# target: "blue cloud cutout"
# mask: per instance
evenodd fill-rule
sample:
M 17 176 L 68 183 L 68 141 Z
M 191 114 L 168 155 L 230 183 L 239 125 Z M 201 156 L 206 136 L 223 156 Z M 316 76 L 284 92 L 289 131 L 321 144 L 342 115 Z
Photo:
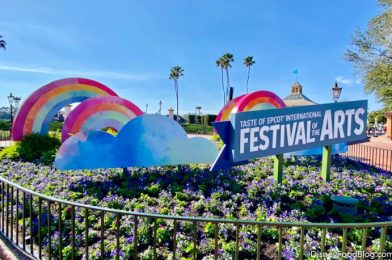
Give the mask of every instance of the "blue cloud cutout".
M 99 131 L 89 131 L 76 134 L 63 143 L 56 157 L 55 163 L 55 167 L 61 170 L 80 169 L 109 168 L 126 167 L 137 166 L 141 167 L 195 163 L 212 163 L 215 159 L 218 153 L 217 149 L 214 144 L 203 138 L 188 138 L 185 131 L 177 122 L 164 116 L 158 115 L 144 115 L 135 118 L 122 127 L 116 138 L 110 138 L 106 136 L 110 134 Z
M 112 168 L 116 167 L 113 151 L 113 145 L 115 141 L 115 137 L 112 135 L 102 131 L 95 131 L 80 132 L 67 139 L 67 141 L 63 143 L 57 153 L 55 160 L 55 167 L 58 169 L 65 169 L 70 170 L 100 168 Z

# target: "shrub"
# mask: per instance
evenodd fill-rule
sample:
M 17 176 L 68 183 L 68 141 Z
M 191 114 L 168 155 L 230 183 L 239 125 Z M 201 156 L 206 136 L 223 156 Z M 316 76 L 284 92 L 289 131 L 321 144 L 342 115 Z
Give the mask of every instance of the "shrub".
M 18 146 L 16 143 L 3 149 L 0 153 L 0 158 L 1 160 L 6 159 L 12 160 L 14 161 L 19 159 L 20 157 L 18 150 Z
M 34 134 L 26 135 L 23 139 L 17 146 L 17 151 L 19 154 L 21 159 L 25 161 L 33 162 L 34 161 L 38 161 L 44 163 L 48 163 L 53 162 L 53 156 L 56 152 L 59 147 L 60 147 L 61 143 L 59 139 L 48 135 Z
M 49 131 L 61 132 L 62 130 L 63 122 L 56 121 L 52 121 L 50 124 L 50 129 Z
M 202 123 L 203 125 L 207 125 L 212 126 L 212 122 L 215 122 L 217 116 L 216 115 L 206 114 L 207 115 L 203 115 L 202 118 Z
M 192 124 L 182 124 L 182 126 L 187 133 L 204 134 L 212 134 L 213 132 L 213 127 L 204 125 Z
M 10 121 L 8 120 L 0 120 L 0 129 L 2 130 L 6 130 L 10 129 Z

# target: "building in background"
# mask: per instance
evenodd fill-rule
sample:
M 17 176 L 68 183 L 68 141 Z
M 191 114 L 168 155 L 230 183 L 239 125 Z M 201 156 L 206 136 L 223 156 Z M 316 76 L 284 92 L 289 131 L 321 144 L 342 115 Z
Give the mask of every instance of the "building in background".
M 297 82 L 295 82 L 291 88 L 291 94 L 284 98 L 283 99 L 283 100 L 287 107 L 299 106 L 312 105 L 318 104 L 307 97 L 303 94 L 303 87 Z
M 392 139 L 392 111 L 388 111 L 390 112 L 385 112 L 384 115 L 387 119 L 386 128 L 386 134 L 389 139 Z

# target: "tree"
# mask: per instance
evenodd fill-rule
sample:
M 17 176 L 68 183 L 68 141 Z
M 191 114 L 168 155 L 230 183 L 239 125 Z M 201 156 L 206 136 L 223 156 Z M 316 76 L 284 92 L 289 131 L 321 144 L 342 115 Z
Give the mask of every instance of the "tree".
M 222 65 L 226 72 L 226 77 L 227 81 L 226 86 L 226 96 L 228 102 L 229 100 L 229 95 L 230 83 L 229 72 L 229 68 L 231 68 L 231 62 L 234 62 L 233 54 L 229 53 L 226 53 L 221 57 L 222 61 Z
M 251 66 L 255 64 L 255 61 L 253 60 L 253 56 L 247 56 L 244 60 L 243 64 L 248 68 L 248 72 L 246 86 L 246 92 L 248 95 L 248 85 L 250 73 L 250 70 Z
M 354 64 L 356 68 L 363 78 L 365 92 L 375 94 L 380 102 L 384 103 L 386 109 L 392 109 L 392 39 L 392 0 L 378 0 L 379 3 L 384 10 L 380 15 L 378 15 L 369 21 L 367 30 L 363 31 L 357 31 L 354 36 L 352 42 L 352 47 L 346 53 L 345 58 Z
M 2 39 L 3 37 L 4 36 L 0 35 L 0 48 L 4 48 L 2 49 L 6 50 L 6 41 Z
M 378 123 L 381 124 L 385 124 L 386 122 L 386 117 L 382 114 L 386 111 L 380 110 L 376 111 L 373 111 L 368 113 L 368 120 L 370 124 L 375 124 L 375 119 L 377 116 Z
M 173 66 L 171 70 L 169 75 L 169 79 L 173 80 L 174 82 L 176 97 L 177 109 L 176 120 L 178 123 L 179 119 L 179 99 L 178 82 L 179 78 L 184 75 L 183 74 L 184 70 L 179 66 Z
M 223 106 L 225 106 L 226 102 L 226 96 L 224 82 L 224 68 L 223 61 L 222 57 L 217 60 L 216 61 L 216 66 L 220 67 L 221 71 L 221 79 L 223 94 Z

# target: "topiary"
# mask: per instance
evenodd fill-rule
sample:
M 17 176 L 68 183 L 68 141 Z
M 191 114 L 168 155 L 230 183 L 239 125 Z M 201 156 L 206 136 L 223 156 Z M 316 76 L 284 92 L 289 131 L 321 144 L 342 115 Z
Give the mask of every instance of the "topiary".
M 50 158 L 53 158 L 53 156 L 61 144 L 60 140 L 58 138 L 47 135 L 43 135 L 34 133 L 29 135 L 24 136 L 23 140 L 17 145 L 17 152 L 19 153 L 20 157 L 23 161 L 36 162 L 43 162 L 42 159 L 47 163 L 53 162 Z

